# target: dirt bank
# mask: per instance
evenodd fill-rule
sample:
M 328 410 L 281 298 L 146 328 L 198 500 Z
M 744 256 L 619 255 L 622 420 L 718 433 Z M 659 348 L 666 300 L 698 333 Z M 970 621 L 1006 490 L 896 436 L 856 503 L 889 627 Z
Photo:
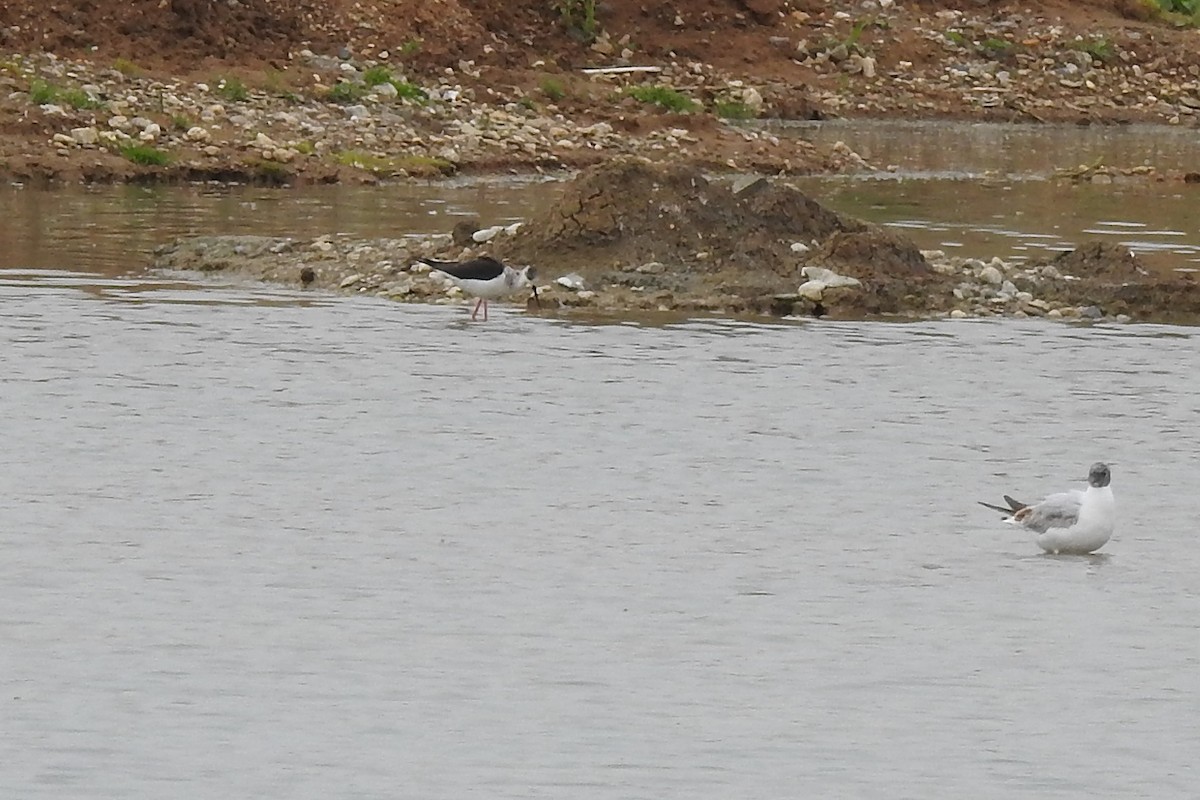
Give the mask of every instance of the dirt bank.
M 1152 14 L 1140 0 L 1052 1 L 1036 4 L 995 1 L 893 2 L 889 0 L 697 0 L 675 7 L 625 0 L 598 2 L 596 16 L 561 14 L 547 0 L 331 0 L 208 2 L 201 0 L 128 0 L 70 4 L 12 0 L 0 6 L 0 174 L 19 181 L 234 180 L 270 183 L 380 179 L 456 172 L 577 168 L 632 154 L 720 169 L 789 173 L 856 169 L 855 157 L 727 125 L 742 119 L 862 117 L 946 118 L 1100 124 L 1145 121 L 1195 127 L 1200 106 L 1200 33 L 1175 18 Z M 639 67 L 649 72 L 586 74 L 583 67 Z

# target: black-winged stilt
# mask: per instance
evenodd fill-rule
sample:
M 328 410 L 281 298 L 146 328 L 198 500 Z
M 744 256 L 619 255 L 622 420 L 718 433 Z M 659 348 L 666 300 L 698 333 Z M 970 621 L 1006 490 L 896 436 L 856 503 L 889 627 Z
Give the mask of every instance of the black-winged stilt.
M 420 259 L 421 262 L 446 275 L 466 294 L 478 298 L 471 317 L 474 321 L 482 305 L 485 322 L 488 318 L 488 300 L 500 298 L 517 292 L 526 287 L 532 287 L 534 301 L 540 305 L 534 280 L 536 271 L 530 265 L 518 270 L 490 256 L 483 256 L 462 262 Z

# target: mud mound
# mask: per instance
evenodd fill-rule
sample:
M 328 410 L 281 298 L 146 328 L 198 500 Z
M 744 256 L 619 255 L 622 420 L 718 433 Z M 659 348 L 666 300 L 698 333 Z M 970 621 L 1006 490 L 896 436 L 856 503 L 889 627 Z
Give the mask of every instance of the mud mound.
M 566 187 L 560 204 L 528 223 L 511 239 L 502 243 L 504 256 L 518 262 L 552 264 L 558 269 L 587 273 L 605 269 L 620 269 L 657 262 L 694 272 L 709 273 L 731 269 L 769 272 L 790 277 L 796 274 L 801 260 L 791 244 L 825 240 L 834 233 L 866 231 L 866 224 L 834 213 L 794 188 L 762 180 L 737 188 L 708 181 L 695 167 L 677 164 L 657 164 L 637 159 L 622 159 L 587 170 Z
M 862 230 L 836 233 L 826 241 L 812 259 L 813 263 L 832 268 L 847 275 L 869 280 L 881 274 L 897 277 L 912 276 L 924 276 L 930 274 L 930 267 L 915 243 L 905 237 L 877 226 L 869 226 Z
M 1081 245 L 1074 250 L 1063 253 L 1043 263 L 1052 264 L 1062 273 L 1081 278 L 1110 283 L 1116 283 L 1144 280 L 1149 272 L 1134 254 L 1126 247 L 1104 242 L 1092 242 Z
M 558 205 L 527 223 L 514 235 L 495 242 L 497 255 L 514 262 L 538 265 L 547 275 L 578 272 L 589 286 L 622 286 L 638 291 L 716 297 L 727 306 L 730 298 L 741 298 L 743 310 L 762 311 L 798 300 L 797 287 L 805 281 L 803 267 L 820 266 L 859 280 L 859 290 L 840 292 L 839 310 L 848 313 L 890 313 L 905 307 L 924 307 L 934 285 L 949 280 L 930 268 L 915 244 L 903 236 L 828 209 L 793 187 L 761 179 L 731 185 L 709 181 L 693 166 L 624 159 L 591 168 L 566 187 Z

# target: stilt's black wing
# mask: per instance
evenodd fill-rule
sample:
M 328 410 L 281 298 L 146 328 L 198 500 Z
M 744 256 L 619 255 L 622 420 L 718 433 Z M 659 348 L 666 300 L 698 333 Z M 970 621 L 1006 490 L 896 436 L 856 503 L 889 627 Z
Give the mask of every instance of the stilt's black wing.
M 485 256 L 461 262 L 443 261 L 432 259 L 419 259 L 424 263 L 435 269 L 446 273 L 458 279 L 487 281 L 494 279 L 504 273 L 504 265 L 499 261 L 493 258 Z

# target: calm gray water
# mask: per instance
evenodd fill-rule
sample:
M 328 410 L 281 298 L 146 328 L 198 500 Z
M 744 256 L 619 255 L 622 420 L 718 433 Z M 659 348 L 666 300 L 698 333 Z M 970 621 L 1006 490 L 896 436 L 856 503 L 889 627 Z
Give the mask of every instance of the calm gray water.
M 999 322 L 757 325 L 702 320 L 661 327 L 567 323 L 499 312 L 486 324 L 467 324 L 464 307 L 419 307 L 262 289 L 70 273 L 0 270 L 4 440 L 0 465 L 0 796 L 18 798 L 782 798 L 1193 797 L 1200 782 L 1200 559 L 1195 540 L 1200 354 L 1194 329 Z M 1097 459 L 1110 459 L 1123 522 L 1101 557 L 1050 558 L 973 501 L 1068 487 Z
M 860 121 L 855 123 L 806 123 L 785 128 L 784 134 L 805 137 L 826 146 L 843 140 L 878 166 L 896 165 L 897 171 L 795 179 L 795 184 L 832 209 L 896 228 L 923 247 L 966 257 L 1020 260 L 1051 257 L 1087 241 L 1100 240 L 1129 247 L 1155 269 L 1200 271 L 1200 226 L 1197 222 L 1195 187 L 1178 181 L 1120 180 L 1110 185 L 1075 184 L 1047 179 L 1058 168 L 1100 162 L 1118 169 L 1150 165 L 1165 173 L 1194 170 L 1200 162 L 1200 139 L 1193 130 L 1166 126 L 980 125 Z M 368 237 L 448 233 L 462 216 L 478 217 L 485 226 L 528 220 L 558 200 L 562 184 L 539 179 L 396 183 L 378 187 L 341 186 L 289 189 L 119 186 L 45 192 L 0 188 L 0 268 L 79 268 L 121 275 L 144 268 L 154 247 L 180 236 L 221 233 L 313 237 L 334 233 Z M 554 265 L 538 265 L 548 275 Z

